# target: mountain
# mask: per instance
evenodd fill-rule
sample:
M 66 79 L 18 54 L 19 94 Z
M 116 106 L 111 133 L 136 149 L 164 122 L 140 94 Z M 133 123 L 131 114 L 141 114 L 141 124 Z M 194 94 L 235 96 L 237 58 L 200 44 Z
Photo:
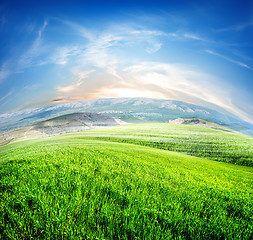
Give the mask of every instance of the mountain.
M 43 121 L 36 124 L 33 127 L 34 130 L 44 133 L 48 135 L 56 134 L 60 133 L 75 132 L 85 130 L 92 128 L 102 127 L 113 126 L 118 125 L 123 123 L 123 122 L 113 118 L 114 117 L 106 116 L 101 114 L 85 112 L 86 113 L 79 113 L 69 114 Z
M 113 117 L 107 116 L 101 114 L 85 112 L 86 113 L 78 113 L 63 115 L 62 116 L 53 118 L 48 120 L 42 121 L 31 126 L 25 127 L 10 131 L 0 134 L 0 145 L 4 145 L 10 142 L 23 139 L 34 138 L 44 136 L 48 136 L 58 134 L 68 133 L 82 131 L 93 128 L 105 127 L 119 125 L 126 123 L 118 119 L 114 119 Z
M 103 114 L 123 121 L 132 123 L 145 122 L 167 122 L 170 120 L 174 120 L 178 118 L 191 119 L 196 118 L 215 123 L 249 135 L 253 136 L 253 124 L 244 121 L 226 112 L 219 112 L 208 108 L 187 103 L 179 101 L 166 100 L 162 99 L 136 98 L 113 98 L 109 99 L 101 99 L 76 102 L 72 102 L 46 106 L 14 112 L 4 114 L 0 115 L 0 132 L 3 132 L 32 125 L 42 121 L 68 114 L 82 112 L 87 112 Z
M 239 133 L 236 131 L 223 126 L 210 122 L 200 119 L 196 118 L 188 119 L 179 118 L 174 120 L 169 120 L 169 123 L 172 124 L 178 124 L 191 125 L 205 127 L 228 132 Z

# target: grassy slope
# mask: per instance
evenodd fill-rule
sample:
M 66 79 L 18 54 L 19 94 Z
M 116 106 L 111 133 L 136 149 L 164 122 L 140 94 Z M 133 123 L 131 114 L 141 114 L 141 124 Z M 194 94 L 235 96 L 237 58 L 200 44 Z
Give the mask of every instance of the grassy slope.
M 251 239 L 253 235 L 253 207 L 252 186 L 253 172 L 251 167 L 240 166 L 198 158 L 164 150 L 124 143 L 111 142 L 104 138 L 88 139 L 93 135 L 118 134 L 120 130 L 125 132 L 125 138 L 138 133 L 135 126 L 120 127 L 104 129 L 40 140 L 27 141 L 14 143 L 0 148 L 0 232 L 2 239 L 26 239 L 32 237 L 36 239 L 72 239 L 76 238 L 99 239 L 210 239 Z M 157 134 L 169 132 L 163 125 L 155 125 L 149 125 Z M 140 132 L 146 136 L 148 125 L 141 125 Z
M 194 156 L 203 157 L 218 161 L 228 162 L 241 165 L 249 166 L 253 166 L 253 138 L 245 135 L 196 126 L 183 125 L 165 124 L 157 123 L 159 124 L 143 124 L 119 126 L 113 129 L 113 131 L 109 128 L 91 131 L 82 132 L 74 136 L 87 139 L 98 139 L 108 141 L 130 143 L 174 151 L 183 152 Z

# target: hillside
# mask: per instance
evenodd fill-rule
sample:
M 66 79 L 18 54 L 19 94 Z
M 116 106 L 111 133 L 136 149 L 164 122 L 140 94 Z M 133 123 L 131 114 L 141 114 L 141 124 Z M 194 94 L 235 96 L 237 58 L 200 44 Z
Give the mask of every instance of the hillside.
M 95 128 L 113 126 L 126 123 L 118 119 L 115 119 L 112 117 L 101 114 L 85 112 L 86 113 L 78 113 L 68 114 L 43 121 L 37 123 L 31 126 L 22 128 L 4 133 L 0 134 L 0 146 L 14 141 L 33 138 L 44 137 L 50 135 L 82 131 L 88 129 Z
M 205 127 L 215 129 L 230 132 L 237 133 L 239 133 L 235 131 L 226 127 L 210 122 L 201 119 L 195 118 L 189 118 L 185 119 L 181 118 L 178 118 L 174 120 L 169 120 L 169 123 L 172 124 L 180 124 L 189 125 Z
M 116 126 L 111 128 L 92 129 L 87 131 L 39 139 L 16 142 L 0 147 L 0 237 L 6 239 L 161 239 L 253 239 L 253 198 L 252 185 L 253 175 L 252 167 L 234 165 L 252 162 L 253 150 L 253 138 L 238 134 L 198 126 L 165 124 L 140 124 Z M 234 164 L 214 161 L 212 160 L 226 161 L 229 158 Z M 171 151 L 177 151 L 200 156 L 196 157 Z
M 223 161 L 242 165 L 253 166 L 253 138 L 239 133 L 225 127 L 199 119 L 178 119 L 170 121 L 170 123 L 142 124 L 128 124 L 117 119 L 100 114 L 88 113 L 76 113 L 50 119 L 36 124 L 32 126 L 19 129 L 0 134 L 0 146 L 13 142 L 31 139 L 37 139 L 67 133 L 87 139 L 98 139 L 113 142 L 121 142 L 149 146 L 172 151 L 183 152 L 193 156 L 204 157 L 218 161 Z M 104 128 L 102 127 L 121 125 L 121 127 L 113 128 Z M 91 129 L 102 128 L 92 132 Z
M 244 135 L 216 129 L 191 125 L 160 123 L 151 124 L 147 123 L 148 124 L 136 124 L 124 125 L 108 129 L 104 128 L 96 130 L 81 132 L 72 135 L 84 139 L 108 141 L 110 142 L 127 143 L 145 146 L 183 153 L 190 155 L 218 161 L 228 162 L 241 165 L 253 166 L 253 138 Z
M 123 121 L 133 123 L 156 122 L 167 122 L 170 120 L 174 120 L 178 118 L 198 118 L 206 121 L 215 123 L 246 134 L 253 136 L 253 125 L 243 121 L 228 113 L 226 111 L 220 112 L 200 106 L 178 101 L 159 99 L 137 98 L 116 98 L 114 99 L 105 99 L 91 100 L 79 102 L 73 102 L 47 106 L 38 108 L 24 110 L 18 112 L 8 113 L 0 115 L 0 132 L 7 131 L 23 127 L 30 126 L 42 121 L 68 114 L 80 112 L 90 112 L 103 114 L 115 118 L 120 119 Z
M 122 124 L 123 122 L 112 117 L 101 114 L 85 112 L 86 113 L 77 113 L 69 114 L 58 117 L 53 118 L 45 121 L 40 122 L 34 125 L 33 129 L 49 135 L 54 134 L 60 133 L 75 132 L 85 130 L 92 128 L 111 126 Z

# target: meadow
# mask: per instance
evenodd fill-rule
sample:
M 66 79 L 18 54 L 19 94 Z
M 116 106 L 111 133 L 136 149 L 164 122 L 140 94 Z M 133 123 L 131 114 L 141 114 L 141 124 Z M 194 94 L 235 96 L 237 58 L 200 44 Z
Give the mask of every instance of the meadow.
M 0 239 L 253 239 L 253 170 L 252 166 L 253 138 L 242 135 L 202 127 L 161 124 L 138 124 L 92 130 L 78 133 L 13 143 L 0 147 Z
M 228 132 L 226 128 L 222 131 L 210 128 L 188 125 L 159 123 L 157 124 L 140 124 L 119 126 L 113 129 L 113 131 L 109 128 L 105 128 L 97 130 L 83 132 L 75 134 L 75 138 L 96 139 L 112 142 L 131 143 L 131 144 L 140 145 L 184 153 L 194 156 L 207 158 L 212 160 L 226 162 L 248 166 L 253 166 L 253 138 L 242 134 L 237 134 L 232 132 Z

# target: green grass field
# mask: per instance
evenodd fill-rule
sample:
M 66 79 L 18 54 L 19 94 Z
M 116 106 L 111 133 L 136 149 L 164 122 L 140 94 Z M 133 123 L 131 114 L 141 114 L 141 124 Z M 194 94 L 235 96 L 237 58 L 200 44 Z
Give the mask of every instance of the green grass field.
M 142 124 L 100 129 L 55 137 L 19 142 L 0 147 L 0 239 L 253 239 L 253 170 L 252 166 L 253 138 L 242 135 L 200 127 L 162 124 Z
M 114 142 L 129 143 L 137 145 L 142 145 L 167 150 L 187 153 L 189 155 L 206 158 L 218 161 L 228 162 L 241 165 L 249 166 L 253 166 L 253 138 L 245 135 L 239 134 L 203 127 L 184 125 L 163 124 L 159 123 L 160 124 L 145 124 L 127 125 L 116 127 L 111 130 L 111 128 L 107 128 L 75 134 L 75 138 L 80 138 L 109 141 L 110 142 Z

